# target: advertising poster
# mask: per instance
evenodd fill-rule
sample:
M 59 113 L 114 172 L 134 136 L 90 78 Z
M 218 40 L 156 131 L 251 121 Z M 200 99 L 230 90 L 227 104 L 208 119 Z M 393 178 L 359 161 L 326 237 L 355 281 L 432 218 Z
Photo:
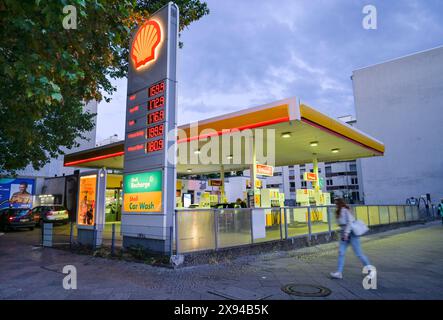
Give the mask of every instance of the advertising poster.
M 35 181 L 34 179 L 10 178 L 0 178 L 0 208 L 8 207 L 11 206 L 17 208 L 32 208 L 32 197 L 35 192 L 35 186 L 34 188 Z
M 78 214 L 77 221 L 78 225 L 94 225 L 95 219 L 95 209 L 96 195 L 97 175 L 89 175 L 80 177 L 79 188 L 79 197 Z
M 154 171 L 152 172 L 148 172 L 129 174 L 124 177 L 124 209 L 126 212 L 139 213 L 162 212 L 162 171 Z

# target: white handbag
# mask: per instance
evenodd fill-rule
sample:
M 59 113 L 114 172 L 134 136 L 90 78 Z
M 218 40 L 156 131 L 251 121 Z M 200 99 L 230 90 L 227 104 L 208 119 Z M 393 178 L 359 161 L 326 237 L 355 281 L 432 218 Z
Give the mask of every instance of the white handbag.
M 354 220 L 351 225 L 351 229 L 355 236 L 361 236 L 369 231 L 369 229 L 366 225 L 365 223 L 360 220 Z

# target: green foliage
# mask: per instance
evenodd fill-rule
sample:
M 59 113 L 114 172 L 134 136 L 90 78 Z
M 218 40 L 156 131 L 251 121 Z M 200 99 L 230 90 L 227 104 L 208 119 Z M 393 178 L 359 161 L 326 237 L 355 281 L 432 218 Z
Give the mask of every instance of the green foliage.
M 116 89 L 110 84 L 110 79 L 124 77 L 127 72 L 130 31 L 135 25 L 168 2 L 164 0 L 141 1 L 129 0 L 88 1 L 84 0 L 0 0 L 0 172 L 14 172 L 30 164 L 38 170 L 52 158 L 62 154 L 65 148 L 70 149 L 76 146 L 76 139 L 84 137 L 84 133 L 94 128 L 94 114 L 84 113 L 84 105 L 86 101 L 107 99 Z M 209 12 L 206 5 L 198 0 L 176 0 L 180 10 L 180 31 Z M 62 25 L 66 14 L 62 13 L 65 5 L 74 5 L 77 10 L 77 29 L 65 30 Z

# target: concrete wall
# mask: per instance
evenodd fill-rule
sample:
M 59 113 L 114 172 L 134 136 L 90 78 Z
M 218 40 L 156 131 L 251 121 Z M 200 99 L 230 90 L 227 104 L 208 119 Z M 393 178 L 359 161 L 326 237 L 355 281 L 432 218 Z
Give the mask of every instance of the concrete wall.
M 443 196 L 443 47 L 430 50 L 352 72 L 357 121 L 357 127 L 385 143 L 386 151 L 385 157 L 362 159 L 363 188 L 366 204 L 395 203 L 404 203 L 408 197 L 430 193 L 434 203 Z

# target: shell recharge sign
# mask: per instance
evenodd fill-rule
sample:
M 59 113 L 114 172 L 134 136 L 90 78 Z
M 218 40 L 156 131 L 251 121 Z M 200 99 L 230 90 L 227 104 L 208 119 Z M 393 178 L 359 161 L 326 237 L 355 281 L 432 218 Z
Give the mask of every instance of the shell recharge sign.
M 130 47 L 126 112 L 125 136 L 124 172 L 123 187 L 124 191 L 122 221 L 123 245 L 127 247 L 133 245 L 141 245 L 153 251 L 168 252 L 170 243 L 170 229 L 173 224 L 176 196 L 175 198 L 176 171 L 175 164 L 167 161 L 167 151 L 175 147 L 175 141 L 166 138 L 167 133 L 176 129 L 177 71 L 176 65 L 178 44 L 179 13 L 178 7 L 171 2 L 151 16 L 133 32 Z

